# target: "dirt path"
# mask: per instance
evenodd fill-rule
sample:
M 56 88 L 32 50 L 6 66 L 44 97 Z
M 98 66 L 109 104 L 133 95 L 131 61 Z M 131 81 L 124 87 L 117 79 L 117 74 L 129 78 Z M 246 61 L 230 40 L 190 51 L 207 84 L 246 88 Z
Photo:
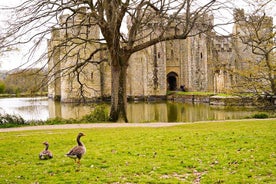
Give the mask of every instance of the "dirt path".
M 11 128 L 0 128 L 0 132 L 10 132 L 19 131 L 36 130 L 40 130 L 61 129 L 79 129 L 100 128 L 106 128 L 127 127 L 167 127 L 179 125 L 188 124 L 200 123 L 217 122 L 222 122 L 249 121 L 256 121 L 275 120 L 276 122 L 276 118 L 271 118 L 269 119 L 247 119 L 227 120 L 222 120 L 208 121 L 188 122 L 169 122 L 171 123 L 165 122 L 145 123 L 101 123 L 81 124 L 73 124 L 53 125 L 32 126 L 21 127 Z
M 23 127 L 9 128 L 2 128 L 1 127 L 0 132 L 10 132 L 17 131 L 36 130 L 41 130 L 60 129 L 79 129 L 98 128 L 107 128 L 126 127 L 165 127 L 178 125 L 185 124 L 185 123 L 178 122 L 180 123 L 171 123 L 163 122 L 165 123 L 160 122 L 158 123 L 103 123 L 83 124 L 70 124 L 56 125 L 52 125 L 32 126 Z

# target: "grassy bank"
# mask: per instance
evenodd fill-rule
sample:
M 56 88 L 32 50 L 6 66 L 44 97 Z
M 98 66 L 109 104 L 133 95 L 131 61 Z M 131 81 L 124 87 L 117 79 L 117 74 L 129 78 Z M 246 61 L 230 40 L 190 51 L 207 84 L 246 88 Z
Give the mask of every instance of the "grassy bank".
M 0 183 L 200 183 L 272 183 L 276 181 L 276 147 L 275 143 L 276 137 L 276 120 L 265 120 L 261 121 L 227 122 L 202 123 L 160 128 L 97 128 L 91 129 L 28 131 L 0 133 Z M 64 154 L 75 144 L 75 137 L 80 130 L 86 134 L 82 139 L 87 148 L 87 153 L 81 161 L 81 166 L 77 167 L 71 159 L 65 157 Z M 42 144 L 46 139 L 50 144 L 50 149 L 54 155 L 53 160 L 42 161 L 38 160 L 38 154 L 44 148 Z

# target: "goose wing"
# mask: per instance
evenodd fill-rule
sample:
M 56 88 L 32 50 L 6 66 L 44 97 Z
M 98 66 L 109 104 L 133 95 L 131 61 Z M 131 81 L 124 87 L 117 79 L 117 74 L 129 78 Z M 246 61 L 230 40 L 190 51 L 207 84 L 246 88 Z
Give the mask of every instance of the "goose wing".
M 85 147 L 83 146 L 76 146 L 70 150 L 66 155 L 69 157 L 75 158 L 76 157 L 81 158 L 82 156 L 86 151 Z
M 53 158 L 53 156 L 51 152 L 47 150 L 42 151 L 39 155 L 39 158 L 43 160 L 44 159 L 49 159 Z

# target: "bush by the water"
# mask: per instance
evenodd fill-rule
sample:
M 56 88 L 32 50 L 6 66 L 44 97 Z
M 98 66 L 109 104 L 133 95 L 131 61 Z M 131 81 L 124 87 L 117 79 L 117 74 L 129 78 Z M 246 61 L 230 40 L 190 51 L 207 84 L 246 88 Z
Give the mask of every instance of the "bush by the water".
M 101 104 L 102 105 L 97 105 L 91 113 L 83 117 L 83 121 L 92 122 L 107 122 L 109 120 L 108 107 L 107 105 Z
M 76 119 L 65 119 L 59 118 L 55 118 L 53 119 L 49 119 L 45 121 L 41 121 L 41 124 L 53 125 L 58 124 L 70 124 L 79 123 L 81 122 Z
M 258 119 L 265 119 L 269 117 L 269 115 L 265 113 L 257 113 L 259 114 L 255 114 L 251 117 Z
M 22 125 L 26 124 L 26 122 L 21 116 L 17 115 L 4 114 L 0 114 L 0 125 L 5 127 L 6 125 L 7 127 L 14 126 Z

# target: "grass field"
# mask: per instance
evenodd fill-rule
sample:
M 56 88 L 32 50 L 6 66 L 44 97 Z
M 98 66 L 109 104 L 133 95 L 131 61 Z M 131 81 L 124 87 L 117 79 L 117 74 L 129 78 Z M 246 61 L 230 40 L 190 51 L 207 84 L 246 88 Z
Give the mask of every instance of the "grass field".
M 258 183 L 276 183 L 276 120 L 250 121 L 238 122 L 221 122 L 189 124 L 171 127 L 151 128 L 102 128 L 67 130 L 51 130 L 10 132 L 0 133 L 0 183 L 69 183 L 168 183 Z M 76 143 L 75 138 L 80 130 L 86 134 L 82 139 L 87 149 L 87 153 L 83 158 L 79 167 L 70 159 L 64 156 Z M 38 153 L 44 149 L 42 143 L 47 140 L 50 144 L 50 149 L 54 155 L 54 159 L 42 161 L 38 159 Z

